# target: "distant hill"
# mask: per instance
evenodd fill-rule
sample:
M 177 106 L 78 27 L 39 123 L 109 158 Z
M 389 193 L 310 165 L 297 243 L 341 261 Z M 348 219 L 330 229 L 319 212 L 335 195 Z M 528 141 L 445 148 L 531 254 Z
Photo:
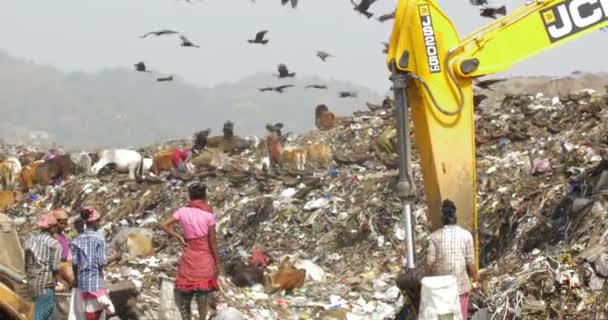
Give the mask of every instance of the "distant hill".
M 364 108 L 367 101 L 379 101 L 383 98 L 368 89 L 345 81 L 331 80 L 327 81 L 313 76 L 303 76 L 281 82 L 270 74 L 256 74 L 234 83 L 227 83 L 208 88 L 191 85 L 178 78 L 172 82 L 159 83 L 155 81 L 156 75 L 136 72 L 124 69 L 111 69 L 92 74 L 78 72 L 66 74 L 53 68 L 13 58 L 0 51 L 0 111 L 0 138 L 7 142 L 25 141 L 34 132 L 48 132 L 53 140 L 64 146 L 77 147 L 125 146 L 146 144 L 163 139 L 187 137 L 197 130 L 211 127 L 212 134 L 220 134 L 223 121 L 230 119 L 236 122 L 237 135 L 263 134 L 266 122 L 284 122 L 286 131 L 302 132 L 314 126 L 314 107 L 318 104 L 325 103 L 338 114 L 349 114 L 355 110 Z M 281 84 L 296 84 L 294 88 L 286 89 L 285 93 L 259 92 L 258 88 Z M 337 93 L 341 90 L 358 91 L 358 98 L 339 99 Z M 304 89 L 305 85 L 324 82 L 330 90 Z
M 551 96 L 557 96 L 567 94 L 573 91 L 584 89 L 593 89 L 602 93 L 606 91 L 605 86 L 608 85 L 608 73 L 603 72 L 593 73 L 587 73 L 575 72 L 570 75 L 558 77 L 542 76 L 517 77 L 511 78 L 504 82 L 492 86 L 492 89 L 499 94 L 520 94 L 525 93 L 533 95 L 540 93 Z M 487 77 L 490 78 L 497 78 L 495 77 Z

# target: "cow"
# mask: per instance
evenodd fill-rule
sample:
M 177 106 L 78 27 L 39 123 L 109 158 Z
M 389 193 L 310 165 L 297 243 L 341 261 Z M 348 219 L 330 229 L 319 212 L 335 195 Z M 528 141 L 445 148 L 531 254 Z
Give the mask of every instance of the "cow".
M 173 164 L 172 160 L 173 154 L 173 150 L 165 150 L 159 152 L 155 154 L 152 160 L 152 165 L 150 169 L 150 172 L 155 175 L 159 175 L 162 172 L 171 171 L 173 168 Z
M 222 136 L 215 136 L 207 139 L 207 148 L 214 148 L 222 150 L 224 153 L 235 154 L 239 154 L 243 151 L 251 147 L 254 142 L 242 138 L 238 136 L 232 136 L 228 137 Z
M 13 191 L 0 191 L 0 211 L 4 211 L 10 208 L 17 202 L 20 200 L 21 195 L 19 192 Z
M 91 170 L 92 174 L 97 175 L 101 169 L 110 164 L 115 165 L 115 169 L 119 172 L 123 173 L 128 172 L 130 180 L 134 180 L 143 177 L 143 172 L 144 164 L 143 157 L 136 151 L 125 149 L 115 149 L 113 150 L 104 150 L 99 153 L 99 161 L 92 166 Z
M 266 276 L 266 285 L 270 290 L 273 293 L 284 290 L 290 291 L 294 289 L 302 287 L 303 284 L 306 277 L 306 270 L 300 269 L 295 268 L 294 264 L 290 260 L 287 256 L 280 264 L 277 271 Z
M 39 184 L 44 186 L 52 184 L 56 179 L 60 178 L 65 181 L 69 175 L 75 175 L 77 171 L 77 166 L 72 160 L 70 155 L 61 155 L 45 161 L 36 169 L 36 179 Z
M 302 171 L 305 170 L 307 158 L 307 152 L 306 148 L 290 148 L 288 147 L 282 152 L 280 161 L 283 165 L 289 169 Z
M 9 157 L 5 160 L 0 162 L 0 182 L 5 190 L 14 187 L 18 177 L 22 169 L 20 162 L 17 158 Z
M 222 150 L 215 148 L 210 148 L 204 150 L 199 154 L 191 160 L 193 166 L 199 169 L 203 168 L 206 169 L 214 169 L 223 168 L 228 161 L 228 156 L 222 152 Z
M 310 164 L 310 167 L 324 169 L 328 170 L 332 160 L 332 155 L 331 148 L 327 144 L 321 143 L 314 143 L 306 146 L 306 164 Z
M 23 167 L 23 168 L 20 174 L 20 182 L 23 189 L 26 192 L 32 189 L 37 182 L 37 168 L 45 162 L 41 160 L 39 160 L 31 163 Z
M 18 158 L 23 167 L 34 162 L 42 159 L 45 155 L 45 153 L 41 152 L 25 152 Z

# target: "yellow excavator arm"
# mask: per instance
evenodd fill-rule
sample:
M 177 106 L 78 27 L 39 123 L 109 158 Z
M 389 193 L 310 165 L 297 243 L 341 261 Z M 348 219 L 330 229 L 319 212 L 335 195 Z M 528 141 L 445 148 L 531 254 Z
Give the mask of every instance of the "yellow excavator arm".
M 475 135 L 472 82 L 473 78 L 506 70 L 519 61 L 608 25 L 608 0 L 533 0 L 510 14 L 460 39 L 453 24 L 438 6 L 435 0 L 401 0 L 398 5 L 389 47 L 387 62 L 391 71 L 397 111 L 400 121 L 408 123 L 408 105 L 412 116 L 415 134 L 414 139 L 418 149 L 430 219 L 434 229 L 440 227 L 440 204 L 443 199 L 448 198 L 454 201 L 458 208 L 459 224 L 474 233 L 478 258 L 475 151 Z M 411 188 L 402 188 L 402 192 L 414 194 L 410 165 L 409 145 L 399 149 L 403 164 L 400 168 L 400 184 Z M 402 126 L 399 138 L 407 142 L 407 126 Z

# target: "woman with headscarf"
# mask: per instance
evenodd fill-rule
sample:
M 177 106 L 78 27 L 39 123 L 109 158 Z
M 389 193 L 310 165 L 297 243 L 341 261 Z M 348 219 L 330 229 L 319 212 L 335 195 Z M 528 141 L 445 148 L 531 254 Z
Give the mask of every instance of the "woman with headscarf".
M 35 303 L 34 320 L 43 320 L 52 319 L 55 312 L 55 288 L 58 278 L 61 256 L 61 248 L 59 243 L 53 236 L 57 229 L 57 222 L 53 214 L 44 214 L 38 218 L 37 226 L 42 231 L 28 239 L 25 244 L 25 269 L 28 280 L 29 287 Z
M 206 319 L 208 300 L 208 295 L 219 288 L 217 279 L 220 271 L 220 263 L 215 228 L 215 218 L 212 208 L 206 204 L 207 194 L 207 188 L 202 184 L 196 183 L 189 187 L 189 197 L 191 201 L 188 205 L 179 209 L 169 218 L 161 224 L 161 229 L 179 241 L 184 247 L 184 252 L 181 258 L 176 277 L 175 292 L 175 299 L 183 320 L 192 320 L 191 301 L 196 296 L 199 313 L 199 319 Z M 179 222 L 183 230 L 184 236 L 180 236 L 173 228 L 174 224 Z
M 97 232 L 100 215 L 95 209 L 89 207 L 80 209 L 80 217 L 85 221 L 85 230 L 72 242 L 73 265 L 77 286 L 81 293 L 85 315 L 87 320 L 99 320 L 114 313 L 114 308 L 109 298 L 107 290 L 104 281 L 104 274 L 103 270 L 107 263 L 105 240 L 99 232 Z

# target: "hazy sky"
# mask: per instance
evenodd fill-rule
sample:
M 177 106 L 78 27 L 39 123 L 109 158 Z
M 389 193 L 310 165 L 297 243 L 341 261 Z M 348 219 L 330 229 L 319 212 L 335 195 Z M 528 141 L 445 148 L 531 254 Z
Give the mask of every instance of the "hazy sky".
M 328 78 L 350 80 L 384 93 L 390 85 L 380 42 L 388 38 L 393 22 L 380 23 L 374 19 L 369 20 L 353 11 L 349 0 L 300 0 L 299 8 L 282 7 L 279 0 L 257 0 L 255 5 L 249 0 L 192 0 L 192 4 L 176 0 L 28 0 L 1 0 L 0 5 L 0 48 L 17 57 L 55 66 L 64 71 L 97 71 L 105 68 L 130 67 L 142 59 L 151 69 L 177 74 L 189 82 L 207 86 L 239 79 L 255 72 L 275 72 L 277 63 L 285 63 L 297 73 L 316 74 Z M 509 74 L 565 74 L 574 70 L 593 71 L 607 71 L 608 33 L 596 32 L 581 39 L 540 55 L 517 66 Z M 454 21 L 462 36 L 491 21 L 479 17 L 477 8 L 470 6 L 468 0 L 438 0 L 444 10 Z M 202 49 L 180 48 L 177 37 L 139 39 L 138 36 L 152 30 L 170 28 L 183 32 Z M 262 29 L 269 29 L 270 44 L 265 47 L 249 45 L 246 40 Z M 395 4 L 395 0 L 379 0 L 370 11 L 380 14 L 390 12 Z M 315 55 L 316 50 L 325 50 L 337 56 L 323 64 Z M 504 1 L 510 11 L 523 4 L 524 0 Z

